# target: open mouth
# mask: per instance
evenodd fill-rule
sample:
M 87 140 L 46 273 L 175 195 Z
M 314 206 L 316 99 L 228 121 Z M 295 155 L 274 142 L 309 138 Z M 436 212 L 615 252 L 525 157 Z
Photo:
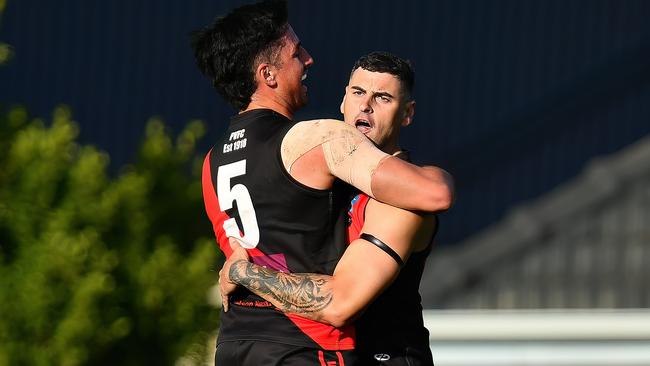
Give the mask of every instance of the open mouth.
M 370 122 L 366 119 L 360 118 L 355 121 L 355 127 L 361 132 L 365 134 L 369 132 L 371 130 L 372 126 Z
M 301 86 L 304 92 L 306 93 L 308 88 L 306 84 L 304 82 L 307 78 L 307 71 L 306 69 L 302 75 L 301 80 Z

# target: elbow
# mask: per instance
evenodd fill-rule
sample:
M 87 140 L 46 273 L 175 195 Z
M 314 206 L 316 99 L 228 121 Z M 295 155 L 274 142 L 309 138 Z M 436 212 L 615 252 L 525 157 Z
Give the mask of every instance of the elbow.
M 330 304 L 335 306 L 329 306 L 326 312 L 324 312 L 322 321 L 331 325 L 337 328 L 340 328 L 349 325 L 351 325 L 356 317 L 356 313 L 349 309 L 341 308 L 334 304 Z
M 423 210 L 431 212 L 442 212 L 451 208 L 455 199 L 455 192 L 453 178 L 446 172 L 442 170 L 442 177 L 437 175 L 436 179 L 431 179 L 431 183 L 428 192 L 427 199 L 423 201 L 425 206 Z
M 433 199 L 432 205 L 435 211 L 439 212 L 446 211 L 452 207 L 454 199 L 454 195 L 451 189 L 445 187 L 445 188 L 441 189 L 438 193 Z
M 422 206 L 419 210 L 427 212 L 436 213 L 443 212 L 449 210 L 453 204 L 453 199 L 450 194 L 439 193 L 432 193 L 427 199 L 422 201 Z
M 325 319 L 325 322 L 337 328 L 341 328 L 348 325 L 352 324 L 353 320 L 353 318 L 348 316 L 342 315 L 334 315 Z

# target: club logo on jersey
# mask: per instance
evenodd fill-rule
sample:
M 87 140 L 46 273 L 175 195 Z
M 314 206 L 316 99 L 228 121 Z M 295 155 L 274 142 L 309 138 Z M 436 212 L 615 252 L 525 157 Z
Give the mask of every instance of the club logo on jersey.
M 352 200 L 350 204 L 349 213 L 353 212 L 355 203 L 361 198 L 361 195 L 356 195 Z
M 244 136 L 245 134 L 245 129 L 241 129 L 231 133 L 228 140 L 229 142 L 223 145 L 223 153 L 227 153 L 241 149 L 246 147 L 247 140 Z
M 374 355 L 374 359 L 381 362 L 382 361 L 387 361 L 391 359 L 390 355 L 382 353 L 378 354 L 376 354 Z

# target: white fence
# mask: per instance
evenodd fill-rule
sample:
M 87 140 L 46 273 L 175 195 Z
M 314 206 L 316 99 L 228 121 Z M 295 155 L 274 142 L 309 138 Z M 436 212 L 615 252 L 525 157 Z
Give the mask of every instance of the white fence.
M 448 311 L 424 310 L 425 324 L 430 332 L 430 342 L 436 366 L 609 366 L 650 366 L 650 309 L 622 310 L 589 310 Z

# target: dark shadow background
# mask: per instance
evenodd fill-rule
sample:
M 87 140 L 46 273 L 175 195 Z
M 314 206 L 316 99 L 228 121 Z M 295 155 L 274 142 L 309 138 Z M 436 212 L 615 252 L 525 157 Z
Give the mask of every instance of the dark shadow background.
M 438 164 L 456 176 L 458 200 L 453 210 L 442 216 L 440 243 L 452 246 L 498 220 L 509 208 L 545 193 L 576 175 L 593 157 L 614 152 L 649 133 L 650 79 L 650 2 L 626 0 L 521 1 L 517 0 L 472 1 L 296 1 L 290 2 L 290 22 L 316 62 L 309 74 L 310 105 L 297 116 L 301 119 L 339 116 L 338 108 L 351 66 L 358 56 L 373 50 L 386 50 L 412 60 L 416 69 L 417 119 L 403 134 L 403 146 L 411 150 L 416 161 Z M 99 146 L 111 154 L 113 170 L 132 160 L 149 117 L 160 116 L 177 132 L 191 119 L 204 119 L 209 129 L 200 151 L 206 151 L 234 112 L 221 100 L 194 66 L 187 34 L 244 1 L 115 0 L 111 1 L 65 0 L 61 1 L 9 0 L 0 28 L 0 40 L 14 46 L 15 57 L 0 70 L 0 104 L 24 104 L 33 115 L 47 119 L 56 105 L 69 104 L 81 128 L 81 141 Z

